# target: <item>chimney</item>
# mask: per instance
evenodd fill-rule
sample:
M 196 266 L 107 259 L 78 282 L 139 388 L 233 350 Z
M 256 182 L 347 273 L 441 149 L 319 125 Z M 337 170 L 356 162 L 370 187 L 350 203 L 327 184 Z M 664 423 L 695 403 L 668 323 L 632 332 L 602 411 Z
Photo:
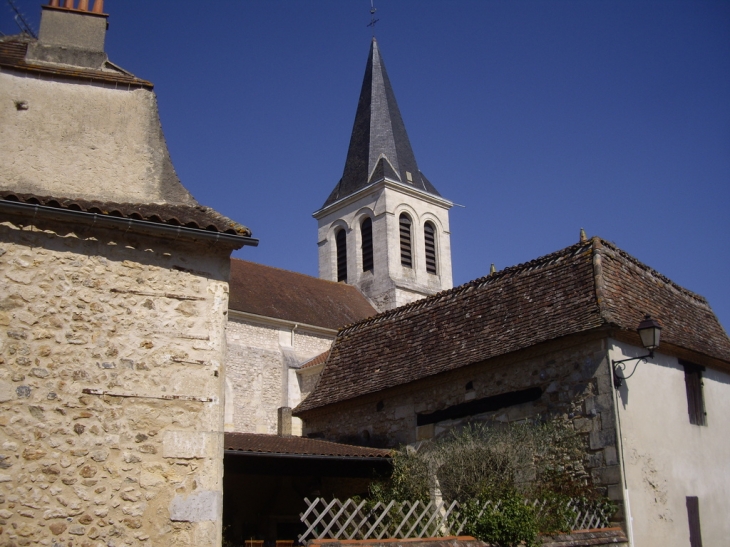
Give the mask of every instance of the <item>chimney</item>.
M 29 46 L 26 59 L 30 61 L 38 61 L 98 69 L 102 68 L 107 59 L 104 49 L 105 36 L 108 25 L 108 14 L 103 13 L 103 0 L 94 0 L 93 7 L 89 10 L 89 0 L 51 0 L 48 5 L 43 5 L 38 42 Z
M 292 409 L 289 407 L 281 407 L 276 410 L 278 415 L 277 434 L 280 436 L 292 436 Z

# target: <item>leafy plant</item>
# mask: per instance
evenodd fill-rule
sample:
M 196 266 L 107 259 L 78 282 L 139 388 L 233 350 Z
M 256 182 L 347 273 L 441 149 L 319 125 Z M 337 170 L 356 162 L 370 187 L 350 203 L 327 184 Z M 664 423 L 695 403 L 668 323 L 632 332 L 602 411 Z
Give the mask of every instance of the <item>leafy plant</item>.
M 464 504 L 463 515 L 469 519 L 464 532 L 488 543 L 503 547 L 513 547 L 519 545 L 530 547 L 537 545 L 536 540 L 539 530 L 533 507 L 524 503 L 524 498 L 518 491 L 513 490 L 505 493 L 496 501 L 490 504 L 484 509 L 485 499 L 472 500 Z
M 512 532 L 518 531 L 522 541 L 527 541 L 533 531 L 545 533 L 570 531 L 578 513 L 567 505 L 570 499 L 580 499 L 585 506 L 605 504 L 604 514 L 612 514 L 610 503 L 603 499 L 594 488 L 584 467 L 585 439 L 577 433 L 568 419 L 559 418 L 546 422 L 538 421 L 513 424 L 478 423 L 452 430 L 441 438 L 397 451 L 393 459 L 393 472 L 390 479 L 372 482 L 369 498 L 387 504 L 390 500 L 427 502 L 432 496 L 440 494 L 446 503 L 457 499 L 468 512 L 482 499 L 500 503 L 498 510 L 486 511 L 478 518 L 479 522 L 470 524 L 478 534 L 491 534 L 508 546 Z M 524 504 L 525 499 L 540 500 L 540 510 L 536 511 Z

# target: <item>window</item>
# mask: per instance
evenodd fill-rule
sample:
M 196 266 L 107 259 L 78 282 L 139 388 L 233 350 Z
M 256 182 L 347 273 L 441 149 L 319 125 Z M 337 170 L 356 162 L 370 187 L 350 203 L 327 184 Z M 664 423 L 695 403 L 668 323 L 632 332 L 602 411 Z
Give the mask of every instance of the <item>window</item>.
M 400 238 L 401 262 L 403 267 L 413 268 L 412 252 L 411 229 L 411 220 L 407 214 L 403 213 L 399 216 Z
M 688 516 L 690 543 L 690 547 L 702 547 L 700 520 L 698 497 L 694 496 L 688 496 L 686 499 L 686 504 Z
M 688 406 L 689 420 L 691 424 L 702 426 L 707 426 L 707 420 L 704 403 L 703 390 L 702 374 L 704 367 L 680 360 L 680 364 L 683 366 L 685 379 Z
M 362 257 L 362 268 L 363 272 L 369 271 L 373 272 L 373 254 L 372 231 L 372 220 L 367 216 L 361 223 Z
M 428 273 L 437 274 L 436 248 L 435 243 L 435 235 L 436 231 L 434 225 L 429 221 L 424 224 L 425 253 L 426 269 Z
M 337 260 L 337 282 L 342 281 L 347 282 L 347 260 L 346 237 L 346 232 L 344 229 L 340 229 L 335 233 Z

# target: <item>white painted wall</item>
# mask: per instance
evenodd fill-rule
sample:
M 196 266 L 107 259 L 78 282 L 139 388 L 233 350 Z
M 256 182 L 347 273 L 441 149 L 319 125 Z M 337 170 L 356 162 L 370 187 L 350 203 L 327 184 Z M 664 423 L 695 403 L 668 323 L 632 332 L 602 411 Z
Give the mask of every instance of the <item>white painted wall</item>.
M 705 406 L 708 426 L 690 425 L 683 368 L 675 357 L 657 353 L 653 359 L 639 364 L 635 372 L 616 393 L 631 516 L 632 533 L 635 547 L 689 547 L 689 528 L 685 497 L 697 496 L 699 500 L 702 541 L 705 546 L 727 545 L 730 540 L 730 406 L 730 374 L 709 368 L 703 373 Z M 612 340 L 609 349 L 611 360 L 646 354 L 643 349 Z M 630 361 L 625 375 L 630 374 L 634 364 Z
M 315 214 L 318 220 L 319 272 L 320 278 L 337 281 L 337 271 L 335 233 L 340 227 L 347 231 L 348 273 L 347 283 L 358 287 L 380 311 L 402 305 L 453 287 L 451 260 L 449 216 L 450 202 L 391 183 L 386 182 L 376 184 L 364 191 Z M 373 221 L 374 272 L 362 272 L 362 261 L 360 224 L 366 216 L 370 216 Z M 412 218 L 412 229 L 413 269 L 401 266 L 399 217 L 404 211 Z M 437 274 L 427 273 L 425 261 L 425 245 L 423 228 L 426 221 L 430 221 L 436 226 Z

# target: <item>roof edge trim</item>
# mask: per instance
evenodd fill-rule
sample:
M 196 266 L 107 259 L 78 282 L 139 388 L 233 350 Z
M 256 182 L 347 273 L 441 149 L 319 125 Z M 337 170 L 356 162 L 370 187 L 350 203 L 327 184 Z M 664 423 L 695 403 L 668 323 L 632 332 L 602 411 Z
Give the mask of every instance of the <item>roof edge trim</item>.
M 334 460 L 353 461 L 389 461 L 392 457 L 388 455 L 376 456 L 355 456 L 333 455 L 297 454 L 274 452 L 255 452 L 243 450 L 229 449 L 224 449 L 224 455 L 263 457 L 289 458 L 294 459 L 307 459 L 326 460 L 330 461 Z
M 330 335 L 334 339 L 338 331 L 337 329 L 331 329 L 324 327 L 298 322 L 250 313 L 229 308 L 229 317 L 244 320 L 257 322 L 274 326 L 287 327 L 306 330 L 319 334 Z
M 43 217 L 49 220 L 62 221 L 72 221 L 87 225 L 97 225 L 110 228 L 125 228 L 125 230 L 145 235 L 161 236 L 167 239 L 174 239 L 203 240 L 215 244 L 220 243 L 237 250 L 245 246 L 258 246 L 259 240 L 254 238 L 218 232 L 214 232 L 181 226 L 176 226 L 129 218 L 122 218 L 90 212 L 72 210 L 5 200 L 0 200 L 0 210 L 15 215 L 25 215 L 32 210 L 34 218 Z
M 385 178 L 373 183 L 372 183 L 349 195 L 342 198 L 314 212 L 312 216 L 318 220 L 342 206 L 353 202 L 362 197 L 366 192 L 382 187 L 387 187 L 397 190 L 402 191 L 406 194 L 445 208 L 450 209 L 454 206 L 453 202 L 444 198 L 407 185 L 389 178 Z

